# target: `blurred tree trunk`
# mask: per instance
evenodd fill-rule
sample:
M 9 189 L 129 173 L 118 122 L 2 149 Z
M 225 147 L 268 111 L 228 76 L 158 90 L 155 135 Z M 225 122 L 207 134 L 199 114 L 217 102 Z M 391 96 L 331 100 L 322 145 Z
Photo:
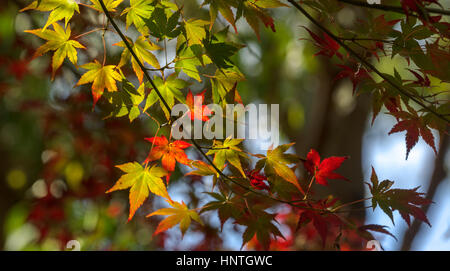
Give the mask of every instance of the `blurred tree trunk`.
M 292 102 L 292 98 L 282 97 L 283 93 L 281 84 L 282 80 L 288 80 L 282 73 L 285 59 L 285 48 L 280 48 L 281 44 L 277 39 L 265 39 L 261 44 L 262 57 L 261 61 L 264 65 L 262 74 L 255 83 L 261 90 L 265 90 L 265 102 L 270 103 L 280 103 L 280 128 L 291 142 L 295 142 L 295 152 L 304 158 L 311 148 L 318 150 L 322 157 L 333 156 L 351 156 L 338 171 L 352 182 L 347 182 L 340 180 L 331 180 L 328 187 L 324 188 L 317 186 L 317 196 L 323 196 L 326 190 L 328 195 L 330 191 L 344 202 L 349 202 L 364 198 L 364 186 L 362 168 L 362 138 L 367 124 L 367 120 L 370 109 L 369 98 L 365 95 L 360 95 L 352 109 L 342 114 L 334 103 L 333 96 L 339 84 L 333 80 L 338 71 L 329 59 L 318 57 L 320 66 L 314 75 L 320 84 L 313 92 L 313 96 L 308 99 L 311 104 L 306 113 L 306 124 L 302 130 L 292 130 L 287 123 L 288 109 L 287 102 Z M 354 212 L 351 216 L 364 220 L 366 212 Z M 352 208 L 360 208 L 362 205 L 352 205 Z M 308 104 L 300 99 L 298 103 Z M 301 91 L 300 87 L 293 91 Z
M 440 185 L 447 175 L 445 161 L 445 156 L 448 150 L 449 146 L 449 135 L 442 137 L 441 141 L 439 151 L 434 163 L 434 169 L 429 182 L 428 190 L 426 194 L 426 198 L 430 200 L 434 199 L 438 186 Z M 410 227 L 406 230 L 403 236 L 403 242 L 401 248 L 402 252 L 403 251 L 411 250 L 414 240 L 420 231 L 421 227 L 424 223 L 421 221 L 414 219 L 414 220 Z M 428 212 L 430 205 L 423 206 L 423 210 L 426 214 Z

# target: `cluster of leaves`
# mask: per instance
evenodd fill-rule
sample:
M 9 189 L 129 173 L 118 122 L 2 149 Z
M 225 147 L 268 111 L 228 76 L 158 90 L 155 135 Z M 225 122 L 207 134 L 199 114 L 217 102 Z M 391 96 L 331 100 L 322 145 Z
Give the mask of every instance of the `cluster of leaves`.
M 238 33 L 236 22 L 243 17 L 259 38 L 261 24 L 275 32 L 274 20 L 270 15 L 270 9 L 288 6 L 278 0 L 207 0 L 201 5 L 209 10 L 209 19 L 187 16 L 176 2 L 165 0 L 130 0 L 129 6 L 121 10 L 122 0 L 90 0 L 90 5 L 83 4 L 107 19 L 100 28 L 72 37 L 69 22 L 75 14 L 80 14 L 79 2 L 70 0 L 42 0 L 33 2 L 23 10 L 51 11 L 44 28 L 26 31 L 48 41 L 36 51 L 36 57 L 54 50 L 52 64 L 53 78 L 66 57 L 78 68 L 78 51 L 87 47 L 76 40 L 80 37 L 101 30 L 104 44 L 106 31 L 111 31 L 121 39 L 115 46 L 123 48 L 119 63 L 107 65 L 106 46 L 102 63 L 96 59 L 79 66 L 87 71 L 81 75 L 77 85 L 91 84 L 94 105 L 101 100 L 110 105 L 109 117 L 128 116 L 131 122 L 143 114 L 150 116 L 161 128 L 173 122 L 169 110 L 177 103 L 187 104 L 190 118 L 207 122 L 210 109 L 202 104 L 196 104 L 192 90 L 183 95 L 191 81 L 208 81 L 211 86 L 210 92 L 198 94 L 204 100 L 207 95 L 214 103 L 224 106 L 228 103 L 242 102 L 236 86 L 245 79 L 231 58 L 243 46 L 232 41 L 228 28 L 217 30 L 216 20 L 220 14 Z M 369 230 L 390 234 L 383 226 L 375 225 L 358 226 L 341 217 L 339 210 L 354 203 L 342 203 L 332 196 L 320 199 L 313 198 L 311 188 L 314 183 L 325 186 L 330 179 L 347 179 L 335 172 L 348 157 L 331 157 L 321 160 L 317 151 L 311 150 L 304 159 L 287 151 L 294 143 L 277 146 L 262 154 L 247 153 L 241 144 L 243 140 L 230 137 L 223 140 L 208 141 L 208 153 L 194 139 L 191 143 L 172 139 L 169 132 L 168 137 L 155 135 L 146 139 L 151 145 L 148 157 L 143 163 L 131 162 L 116 166 L 124 173 L 108 192 L 129 189 L 129 221 L 150 195 L 162 197 L 172 207 L 156 210 L 147 216 L 165 215 L 154 234 L 162 233 L 179 224 L 183 236 L 193 220 L 203 225 L 200 215 L 208 211 L 217 211 L 222 227 L 228 219 L 245 227 L 243 234 L 243 246 L 255 239 L 265 248 L 269 248 L 273 241 L 284 237 L 277 226 L 277 214 L 268 211 L 279 204 L 293 208 L 297 221 L 296 231 L 311 223 L 324 245 L 333 228 L 340 228 L 339 236 L 346 230 L 352 230 L 364 238 L 370 238 Z M 431 77 L 448 82 L 449 62 L 441 61 L 449 56 L 448 25 L 439 18 L 428 16 L 425 6 L 436 1 L 401 1 L 405 13 L 402 19 L 386 20 L 384 14 L 359 24 L 366 31 L 358 31 L 336 26 L 335 34 L 312 19 L 323 32 L 318 34 L 305 27 L 319 51 L 316 55 L 338 59 L 340 71 L 335 79 L 349 78 L 354 86 L 354 92 L 370 92 L 373 96 L 374 120 L 384 105 L 398 122 L 389 133 L 406 131 L 407 156 L 420 136 L 436 151 L 432 128 L 444 133 L 448 125 L 449 103 L 436 98 L 439 94 L 432 94 Z M 392 212 L 397 209 L 403 218 L 410 224 L 410 216 L 429 223 L 419 206 L 430 203 L 416 190 L 390 189 L 392 182 L 386 181 L 379 183 L 374 170 L 370 185 L 373 209 L 378 206 L 393 220 Z M 207 194 L 215 199 L 198 208 L 188 203 L 173 201 L 167 190 L 172 173 L 176 170 L 177 161 L 183 169 L 196 168 L 185 174 L 191 176 L 213 176 L 212 192 Z M 395 69 L 393 75 L 378 71 L 371 63 L 370 56 L 379 59 L 379 53 L 385 54 L 389 46 L 391 50 L 391 57 L 398 55 L 414 62 L 416 66 L 410 70 L 417 80 L 404 80 Z M 306 6 L 326 14 L 329 21 L 345 6 L 337 0 L 303 1 Z M 139 33 L 134 39 L 125 35 L 115 22 L 124 17 L 127 31 Z M 204 158 L 192 161 L 184 151 L 193 146 Z M 302 161 L 309 178 L 297 178 L 296 170 Z M 167 60 L 168 42 L 173 41 L 173 60 Z M 163 110 L 163 124 L 157 121 L 158 109 Z M 136 88 L 129 80 L 134 74 L 140 85 Z M 166 63 L 162 65 L 158 56 L 162 51 L 166 56 Z M 307 14 L 295 1 L 288 1 L 294 7 Z M 425 40 L 426 51 L 422 50 L 421 40 Z M 366 34 L 355 37 L 354 32 Z M 393 28 L 400 23 L 401 30 Z M 64 19 L 64 27 L 58 22 Z

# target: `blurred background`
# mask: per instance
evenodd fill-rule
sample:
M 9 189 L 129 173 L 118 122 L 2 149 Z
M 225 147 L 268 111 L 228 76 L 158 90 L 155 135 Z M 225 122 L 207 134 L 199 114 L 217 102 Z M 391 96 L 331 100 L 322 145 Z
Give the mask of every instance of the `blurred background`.
M 201 230 L 190 229 L 182 240 L 178 227 L 158 236 L 151 236 L 159 220 L 145 218 L 145 214 L 165 204 L 157 198 L 141 207 L 133 220 L 127 223 L 128 207 L 128 192 L 105 194 L 118 178 L 120 173 L 113 165 L 135 160 L 144 161 L 150 146 L 142 139 L 154 134 L 156 126 L 143 115 L 131 123 L 126 117 L 105 119 L 105 106 L 101 102 L 93 109 L 89 87 L 74 87 L 80 76 L 80 71 L 67 62 L 59 71 L 55 80 L 51 81 L 51 54 L 33 59 L 34 50 L 44 41 L 22 31 L 41 27 L 47 18 L 39 12 L 18 13 L 29 1 L 8 0 L 0 6 L 0 248 L 4 250 L 65 250 L 68 240 L 79 240 L 82 250 L 149 250 L 240 249 L 242 228 L 227 221 L 222 232 L 218 231 L 220 224 L 216 214 L 206 215 L 207 226 Z M 369 209 L 351 215 L 366 223 L 387 225 L 398 239 L 375 235 L 386 250 L 450 250 L 450 181 L 448 174 L 450 162 L 448 138 L 435 137 L 440 146 L 438 156 L 421 139 L 405 161 L 404 133 L 386 135 L 396 121 L 393 117 L 381 113 L 371 126 L 371 98 L 368 94 L 352 95 L 352 83 L 348 80 L 334 80 L 339 70 L 333 61 L 322 57 L 312 57 L 317 50 L 310 42 L 299 39 L 307 36 L 304 27 L 309 25 L 294 9 L 280 8 L 274 11 L 276 33 L 262 28 L 260 41 L 243 20 L 238 21 L 239 34 L 236 39 L 245 46 L 233 59 L 247 79 L 238 88 L 244 103 L 280 104 L 280 130 L 282 142 L 296 142 L 294 151 L 303 158 L 311 148 L 317 149 L 322 156 L 350 156 L 339 172 L 353 182 L 329 182 L 333 193 L 345 202 L 364 198 L 368 192 L 364 181 L 369 180 L 371 165 L 375 168 L 380 179 L 394 179 L 396 187 L 411 188 L 421 185 L 420 191 L 435 202 L 426 210 L 432 227 L 414 222 L 410 228 L 396 215 L 395 226 L 383 212 Z M 203 182 L 197 178 L 183 176 L 187 171 L 181 167 L 172 175 L 169 193 L 174 197 L 199 206 L 206 201 L 201 193 Z M 79 39 L 90 48 L 79 55 L 79 63 L 103 55 L 100 32 Z M 377 66 L 381 71 L 392 72 L 394 66 L 406 78 L 412 75 L 404 70 L 408 64 L 401 58 L 383 57 Z M 294 237 L 277 249 L 317 249 L 308 244 L 308 232 Z M 365 15 L 362 10 L 348 7 L 336 17 L 341 24 L 353 24 Z M 119 41 L 115 35 L 106 32 L 109 65 L 119 62 L 121 48 L 110 45 Z M 207 17 L 207 11 L 199 9 L 197 0 L 184 1 L 186 12 L 202 12 Z M 74 18 L 71 24 L 82 30 L 90 21 Z M 99 19 L 94 10 L 82 9 L 86 17 L 94 21 Z M 209 87 L 207 83 L 196 83 L 191 88 L 197 92 Z M 439 88 L 450 89 L 449 84 L 440 84 Z M 439 1 L 448 8 L 450 1 Z M 247 146 L 257 153 L 257 146 Z M 193 152 L 189 154 L 192 159 L 197 155 Z

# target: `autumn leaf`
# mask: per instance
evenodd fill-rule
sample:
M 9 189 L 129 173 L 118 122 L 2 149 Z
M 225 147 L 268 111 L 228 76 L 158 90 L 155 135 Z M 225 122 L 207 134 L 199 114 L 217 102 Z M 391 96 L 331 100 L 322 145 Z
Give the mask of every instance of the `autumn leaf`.
M 36 0 L 26 7 L 19 11 L 22 12 L 28 10 L 51 11 L 46 23 L 43 28 L 44 30 L 50 25 L 64 18 L 66 28 L 68 23 L 76 10 L 79 14 L 79 9 L 78 4 L 76 0 Z
M 70 39 L 71 33 L 71 29 L 69 24 L 65 30 L 57 23 L 53 23 L 52 25 L 55 30 L 45 29 L 25 30 L 25 32 L 33 34 L 43 39 L 47 40 L 47 42 L 36 50 L 34 57 L 40 56 L 49 51 L 55 51 L 52 58 L 52 77 L 53 79 L 57 70 L 62 64 L 65 58 L 68 58 L 75 66 L 77 63 L 77 53 L 76 48 L 81 48 L 85 49 L 85 47 L 77 41 Z
M 124 0 L 103 0 L 103 4 L 104 3 L 107 10 L 111 12 L 115 12 L 116 11 L 115 8 L 120 5 L 123 1 Z M 99 12 L 103 12 L 103 9 L 99 1 L 100 0 L 88 0 L 94 4 L 89 6 L 91 7 L 99 11 Z
M 212 112 L 208 107 L 207 105 L 203 105 L 204 97 L 206 90 L 194 96 L 191 91 L 190 88 L 186 98 L 186 105 L 188 106 L 189 110 L 187 113 L 191 120 L 197 119 L 203 121 L 207 121 L 209 120 L 209 116 Z
M 143 36 L 139 36 L 134 43 L 131 42 L 133 51 L 137 57 L 139 61 L 143 64 L 147 63 L 153 67 L 159 70 L 160 65 L 157 59 L 150 51 L 153 51 L 161 49 L 157 44 L 151 43 L 148 39 Z M 144 71 L 143 72 L 138 63 L 134 57 L 133 57 L 123 41 L 120 42 L 112 45 L 114 45 L 126 48 L 122 52 L 120 61 L 118 65 L 119 68 L 126 64 L 127 62 L 131 60 L 133 70 L 138 78 L 139 82 L 142 83 Z
M 192 145 L 181 140 L 177 140 L 170 143 L 164 135 L 160 137 L 145 138 L 145 140 L 149 141 L 153 146 L 145 162 L 145 163 L 161 159 L 162 165 L 164 169 L 170 172 L 175 170 L 176 161 L 177 162 L 188 166 L 190 161 L 185 153 L 184 149 L 186 149 Z M 167 177 L 167 182 L 169 179 L 169 174 Z
M 179 224 L 180 229 L 183 237 L 189 227 L 192 220 L 197 222 L 202 225 L 204 225 L 200 218 L 198 214 L 195 210 L 190 210 L 184 202 L 179 203 L 174 201 L 168 203 L 173 207 L 171 208 L 163 208 L 156 211 L 146 216 L 149 217 L 156 215 L 165 215 L 169 217 L 167 217 L 159 223 L 153 235 L 156 235 L 169 229 Z
M 338 52 L 340 45 L 333 39 L 325 33 L 323 33 L 323 38 L 320 37 L 314 33 L 306 27 L 304 27 L 308 32 L 313 39 L 314 40 L 314 44 L 321 49 L 320 51 L 314 54 L 314 56 L 321 55 L 322 55 L 326 56 L 330 58 L 336 55 L 338 58 L 343 59 L 343 55 Z
M 89 70 L 83 74 L 76 85 L 81 85 L 89 83 L 92 83 L 92 93 L 94 102 L 94 106 L 98 100 L 102 95 L 105 88 L 111 92 L 117 91 L 116 80 L 121 80 L 122 76 L 115 70 L 116 66 L 112 65 L 108 65 L 104 66 L 94 59 L 94 62 L 88 63 L 79 67 Z
M 258 161 L 255 168 L 258 170 L 264 167 L 264 171 L 265 175 L 269 178 L 269 182 L 273 178 L 277 176 L 281 177 L 284 180 L 292 184 L 300 190 L 303 194 L 304 192 L 297 180 L 294 170 L 289 167 L 288 165 L 297 163 L 299 159 L 296 155 L 287 153 L 285 153 L 294 143 L 287 144 L 281 145 L 276 148 L 272 150 L 267 150 L 267 155 Z
M 191 46 L 195 44 L 197 44 L 201 45 L 203 40 L 206 36 L 205 26 L 209 24 L 209 22 L 204 20 L 195 19 L 191 19 L 189 20 L 184 22 L 184 26 L 185 28 L 187 41 L 189 46 Z
M 130 221 L 138 209 L 148 197 L 150 192 L 154 194 L 170 200 L 170 198 L 167 192 L 166 187 L 161 178 L 167 175 L 167 172 L 163 169 L 157 166 L 147 167 L 142 167 L 138 162 L 134 162 L 115 166 L 127 174 L 122 175 L 113 187 L 107 191 L 107 193 L 130 188 L 129 200 L 130 202 L 130 209 L 128 221 Z
M 216 20 L 217 16 L 219 12 L 233 27 L 235 31 L 236 34 L 237 32 L 237 28 L 236 28 L 234 15 L 232 9 L 232 5 L 231 1 L 225 0 L 207 0 L 202 4 L 204 5 L 208 4 L 210 5 L 209 9 L 210 17 L 210 30 L 211 30 Z
M 270 189 L 270 187 L 263 181 L 267 181 L 267 177 L 265 175 L 261 174 L 259 170 L 252 170 L 252 171 L 245 172 L 247 177 L 250 181 L 250 184 L 254 189 L 259 190 L 265 190 L 269 191 Z
M 341 68 L 340 72 L 335 76 L 334 80 L 338 80 L 347 77 L 350 79 L 353 85 L 353 93 L 355 93 L 356 88 L 361 82 L 370 77 L 365 68 L 361 67 L 358 67 L 357 71 L 355 71 L 351 68 L 345 65 L 337 64 L 337 66 Z
M 260 1 L 244 1 L 238 9 L 238 11 L 241 10 L 241 12 L 238 12 L 236 16 L 238 17 L 243 16 L 246 20 L 257 36 L 260 40 L 260 32 L 259 28 L 261 20 L 265 26 L 269 28 L 275 33 L 275 25 L 273 19 L 262 7 L 258 5 Z
M 168 76 L 165 80 L 158 76 L 155 76 L 153 80 L 155 85 L 170 108 L 174 107 L 175 99 L 182 103 L 185 103 L 185 98 L 181 90 L 187 86 L 189 86 L 187 82 L 183 80 L 178 78 L 176 73 L 172 73 L 172 74 Z M 146 107 L 147 108 L 157 101 L 159 98 L 154 92 L 151 102 L 147 102 Z M 160 99 L 160 105 L 166 115 L 167 118 L 170 118 L 170 112 L 166 111 L 168 110 Z
M 144 19 L 149 19 L 152 13 L 155 8 L 153 5 L 153 1 L 143 0 L 130 0 L 130 7 L 125 8 L 121 14 L 121 16 L 126 15 L 126 26 L 127 30 L 131 24 L 134 24 L 137 30 L 144 35 L 146 35 L 148 31 Z
M 367 240 L 375 240 L 374 236 L 370 233 L 368 232 L 370 231 L 382 233 L 390 236 L 396 240 L 397 241 L 398 241 L 396 237 L 390 232 L 387 230 L 386 229 L 387 226 L 372 224 L 367 224 L 369 225 L 365 225 L 358 227 L 357 231 L 359 235 L 360 235 Z
M 393 181 L 385 180 L 379 183 L 378 177 L 373 167 L 372 166 L 371 183 L 367 183 L 372 196 L 372 207 L 374 211 L 378 205 L 390 218 L 394 224 L 393 211 L 397 210 L 408 225 L 410 225 L 410 216 L 414 217 L 426 223 L 431 227 L 431 225 L 426 216 L 425 212 L 419 207 L 421 206 L 430 204 L 432 201 L 423 197 L 424 193 L 417 192 L 419 187 L 411 189 L 390 189 L 394 183 Z
M 299 217 L 296 230 L 298 231 L 301 227 L 311 222 L 319 235 L 322 241 L 322 246 L 325 247 L 327 237 L 329 233 L 330 226 L 340 226 L 342 223 L 341 219 L 336 215 L 325 211 L 334 206 L 338 199 L 330 199 L 322 199 L 315 202 L 303 203 L 298 203 L 299 211 Z
M 214 154 L 213 162 L 216 167 L 220 168 L 224 167 L 226 160 L 234 167 L 239 170 L 243 177 L 245 174 L 241 164 L 240 157 L 249 158 L 237 145 L 241 143 L 244 139 L 233 139 L 229 137 L 222 142 L 220 141 L 215 141 L 212 148 L 205 155 L 210 155 Z
M 271 236 L 284 238 L 284 237 L 274 223 L 276 222 L 275 218 L 278 214 L 271 214 L 259 209 L 252 209 L 252 213 L 247 213 L 243 215 L 243 216 L 236 220 L 236 223 L 247 227 L 243 233 L 243 240 L 242 247 L 256 236 L 257 239 L 264 248 L 264 249 L 268 249 L 270 245 L 271 240 Z
M 388 135 L 399 132 L 406 131 L 405 139 L 406 143 L 407 150 L 406 155 L 407 160 L 411 149 L 415 146 L 418 141 L 420 135 L 429 146 L 434 150 L 435 154 L 437 154 L 437 150 L 435 146 L 434 137 L 431 131 L 424 122 L 418 115 L 416 111 L 412 108 L 408 106 L 409 112 L 403 111 L 389 113 L 392 115 L 401 120 L 397 122 L 394 126 L 389 132 Z
M 304 165 L 307 170 L 310 174 L 313 174 L 316 181 L 316 183 L 323 185 L 328 185 L 327 179 L 339 179 L 348 180 L 348 179 L 334 172 L 337 168 L 338 169 L 341 165 L 348 157 L 337 157 L 333 156 L 325 159 L 320 162 L 320 157 L 317 151 L 312 148 L 308 154 L 307 153 L 306 161 L 304 161 Z

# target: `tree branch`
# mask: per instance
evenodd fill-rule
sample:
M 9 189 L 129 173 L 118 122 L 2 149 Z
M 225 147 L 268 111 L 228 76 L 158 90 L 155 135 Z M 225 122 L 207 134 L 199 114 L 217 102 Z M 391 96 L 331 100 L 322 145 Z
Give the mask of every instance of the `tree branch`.
M 399 13 L 401 14 L 405 14 L 405 13 L 402 7 L 398 6 L 385 5 L 381 4 L 370 4 L 367 2 L 352 0 L 337 0 L 337 1 L 345 3 L 356 6 L 381 10 Z M 423 8 L 429 13 L 444 15 L 450 15 L 450 10 L 439 9 L 435 8 Z M 408 16 L 412 16 L 417 17 L 417 15 L 413 14 L 407 14 Z
M 290 3 L 297 9 L 315 25 L 335 41 L 348 52 L 361 62 L 365 66 L 374 72 L 383 79 L 387 82 L 402 94 L 412 100 L 426 110 L 442 120 L 450 124 L 450 120 L 437 112 L 426 105 L 421 101 L 412 95 L 406 90 L 404 89 L 381 72 L 373 65 L 361 56 L 348 46 L 341 40 L 329 30 L 321 24 L 315 19 L 304 9 L 294 0 L 286 0 Z

